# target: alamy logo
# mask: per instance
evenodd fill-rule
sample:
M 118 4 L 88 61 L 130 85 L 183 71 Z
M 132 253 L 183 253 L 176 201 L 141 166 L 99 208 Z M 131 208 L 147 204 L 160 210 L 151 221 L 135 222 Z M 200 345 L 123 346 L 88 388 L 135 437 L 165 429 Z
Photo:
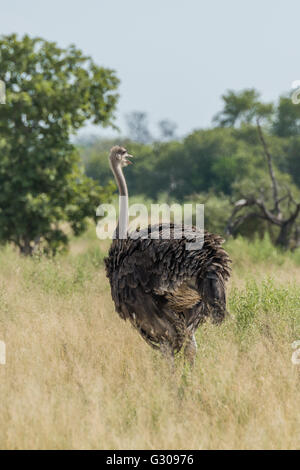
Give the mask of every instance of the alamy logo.
M 295 365 L 300 365 L 300 340 L 296 340 L 298 341 L 294 341 L 291 346 L 292 346 L 293 349 L 297 349 L 293 352 L 291 359 L 292 363 Z
M 186 242 L 185 246 L 187 250 L 197 250 L 202 248 L 204 243 L 204 204 L 196 204 L 194 209 L 193 204 L 185 204 L 182 206 L 179 204 L 151 204 L 150 213 L 144 204 L 134 204 L 128 207 L 128 199 L 124 196 L 119 196 L 119 217 L 118 221 L 115 207 L 110 204 L 103 204 L 98 207 L 96 215 L 101 218 L 96 227 L 96 232 L 99 239 L 125 239 L 129 238 L 134 239 L 140 238 L 145 239 L 180 239 L 185 238 Z M 133 219 L 129 225 L 129 217 Z M 162 223 L 162 230 L 158 227 Z M 115 232 L 117 227 L 118 234 Z M 174 223 L 174 229 L 171 227 Z
M 300 80 L 294 80 L 292 83 L 291 87 L 293 90 L 291 97 L 292 103 L 295 104 L 300 104 Z
M 5 82 L 1 80 L 0 81 L 0 104 L 6 104 L 6 89 Z
M 0 341 L 0 365 L 5 365 L 6 363 L 6 345 L 4 341 Z

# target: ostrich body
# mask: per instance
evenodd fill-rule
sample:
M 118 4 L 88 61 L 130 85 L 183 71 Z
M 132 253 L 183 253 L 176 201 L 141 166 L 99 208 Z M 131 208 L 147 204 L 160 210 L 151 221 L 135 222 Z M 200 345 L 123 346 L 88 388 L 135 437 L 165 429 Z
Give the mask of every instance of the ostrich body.
M 222 246 L 223 238 L 205 231 L 203 248 L 194 250 L 186 250 L 186 244 L 198 240 L 201 233 L 195 226 L 183 227 L 179 225 L 157 224 L 140 231 L 139 238 L 121 237 L 120 221 L 128 223 L 128 196 L 126 183 L 122 168 L 130 163 L 126 149 L 116 146 L 111 149 L 110 164 L 119 188 L 120 196 L 123 196 L 116 233 L 105 262 L 107 276 L 110 282 L 112 298 L 118 313 L 122 319 L 129 320 L 151 346 L 173 355 L 183 347 L 187 359 L 193 363 L 197 347 L 194 334 L 199 325 L 209 316 L 214 323 L 221 323 L 226 315 L 226 306 L 225 283 L 230 273 L 230 259 Z M 169 230 L 170 236 L 166 240 L 164 231 Z

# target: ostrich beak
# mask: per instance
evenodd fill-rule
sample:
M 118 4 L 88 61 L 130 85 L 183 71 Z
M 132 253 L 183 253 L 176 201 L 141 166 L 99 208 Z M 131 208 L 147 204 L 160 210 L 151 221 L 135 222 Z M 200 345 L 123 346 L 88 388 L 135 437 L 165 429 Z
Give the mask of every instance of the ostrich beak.
M 133 162 L 127 159 L 129 158 L 133 158 L 133 156 L 129 154 L 126 154 L 125 156 L 125 160 L 126 164 L 132 164 Z

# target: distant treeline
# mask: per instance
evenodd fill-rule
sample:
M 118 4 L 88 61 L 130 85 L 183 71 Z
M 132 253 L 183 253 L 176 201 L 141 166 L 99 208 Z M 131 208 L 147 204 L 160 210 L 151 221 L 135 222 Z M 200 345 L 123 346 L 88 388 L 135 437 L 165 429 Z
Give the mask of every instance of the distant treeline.
M 232 233 L 250 236 L 259 233 L 261 237 L 267 230 L 275 243 L 287 246 L 298 246 L 300 242 L 300 222 L 299 218 L 300 198 L 300 105 L 294 104 L 289 96 L 281 96 L 277 105 L 261 102 L 257 91 L 253 90 L 245 90 L 239 93 L 228 92 L 223 96 L 224 108 L 213 120 L 214 127 L 207 129 L 199 129 L 182 139 L 171 138 L 146 142 L 145 136 L 149 135 L 145 126 L 145 113 L 132 113 L 131 119 L 139 119 L 135 126 L 131 125 L 135 131 L 133 136 L 116 140 L 96 139 L 79 143 L 78 145 L 87 175 L 105 186 L 112 178 L 108 162 L 108 153 L 111 146 L 118 143 L 123 145 L 135 156 L 134 165 L 126 169 L 126 176 L 131 196 L 163 202 L 194 202 L 205 203 L 206 207 L 205 212 L 206 228 L 224 233 L 229 230 L 228 224 L 230 220 Z M 242 209 L 232 221 L 237 202 L 242 201 Z M 287 220 L 287 224 L 282 226 L 283 220 Z M 268 207 L 269 212 L 264 211 L 264 207 Z
M 254 117 L 258 104 L 263 108 L 264 118 L 268 115 L 263 124 L 263 128 L 276 170 L 278 180 L 284 185 L 288 185 L 296 191 L 300 189 L 300 105 L 294 105 L 289 97 L 281 97 L 277 106 L 263 104 L 257 101 L 258 93 L 253 90 L 247 90 L 239 94 L 229 93 L 223 97 L 225 103 L 224 109 L 214 120 L 215 128 L 195 131 L 183 139 L 164 142 L 153 142 L 149 144 L 138 143 L 130 139 L 108 140 L 101 139 L 79 144 L 80 152 L 88 175 L 104 186 L 112 177 L 108 163 L 108 150 L 115 143 L 123 143 L 136 158 L 133 166 L 125 171 L 131 195 L 141 195 L 158 200 L 162 194 L 182 202 L 195 194 L 213 192 L 217 195 L 238 196 L 246 188 L 261 189 L 269 185 L 269 178 L 266 164 Z

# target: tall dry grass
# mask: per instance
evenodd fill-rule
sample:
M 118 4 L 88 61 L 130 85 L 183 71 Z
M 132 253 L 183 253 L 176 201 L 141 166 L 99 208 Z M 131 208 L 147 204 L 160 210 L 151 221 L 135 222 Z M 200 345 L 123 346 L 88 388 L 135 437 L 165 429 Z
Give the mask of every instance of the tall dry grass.
M 229 287 L 229 306 L 232 318 L 219 327 L 207 324 L 198 330 L 197 339 L 199 350 L 193 375 L 184 367 L 181 356 L 177 358 L 175 370 L 145 344 L 135 331 L 115 314 L 103 268 L 103 257 L 107 244 L 100 244 L 90 232 L 86 237 L 73 243 L 70 254 L 51 260 L 23 259 L 9 247 L 0 252 L 0 339 L 7 343 L 7 364 L 0 366 L 0 449 L 237 449 L 292 449 L 300 447 L 300 420 L 299 405 L 300 367 L 291 363 L 292 342 L 300 338 L 299 288 L 300 276 L 297 254 L 293 257 L 271 252 L 272 248 L 266 241 L 255 248 L 240 240 L 230 243 L 228 248 L 234 259 L 233 274 Z

